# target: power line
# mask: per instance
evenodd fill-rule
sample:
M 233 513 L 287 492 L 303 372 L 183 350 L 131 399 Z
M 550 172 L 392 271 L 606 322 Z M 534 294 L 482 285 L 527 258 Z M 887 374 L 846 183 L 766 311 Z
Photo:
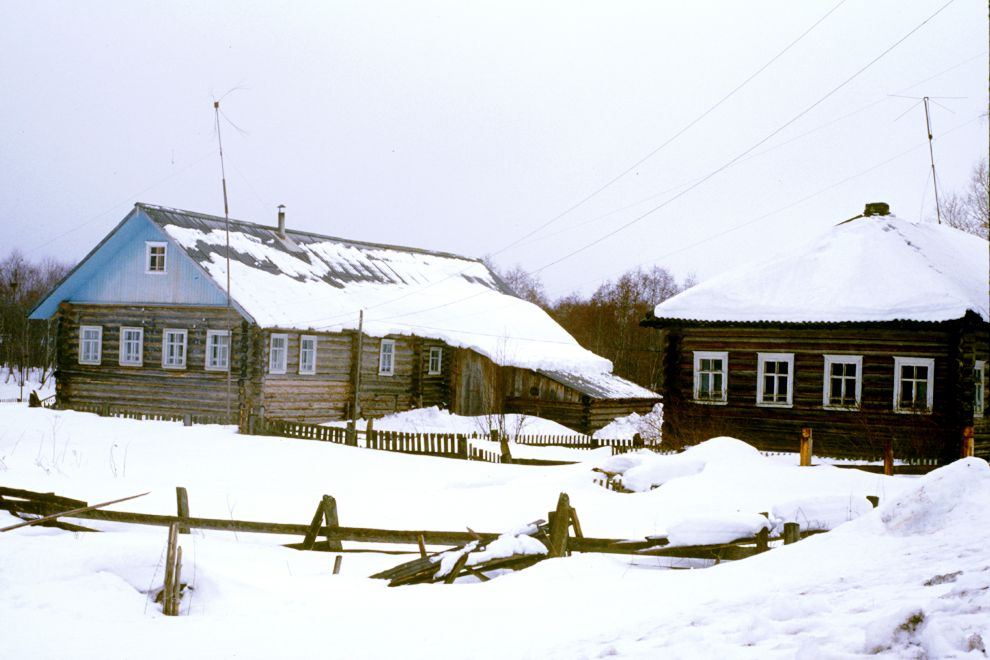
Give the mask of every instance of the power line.
M 496 251 L 492 255 L 497 255 L 515 246 L 580 207 L 634 170 L 670 144 L 701 121 L 734 95 L 786 53 L 847 1 L 841 0 L 837 4 L 800 35 L 747 78 L 714 104 L 668 139 L 632 165 L 574 204 L 533 230 L 506 246 Z
M 685 190 L 677 194 L 614 230 L 557 259 L 548 263 L 533 271 L 538 273 L 560 263 L 621 232 L 682 197 L 729 167 L 781 132 L 830 97 L 864 72 L 919 30 L 956 0 L 949 0 L 944 5 L 844 81 L 832 89 L 816 101 L 756 143 Z

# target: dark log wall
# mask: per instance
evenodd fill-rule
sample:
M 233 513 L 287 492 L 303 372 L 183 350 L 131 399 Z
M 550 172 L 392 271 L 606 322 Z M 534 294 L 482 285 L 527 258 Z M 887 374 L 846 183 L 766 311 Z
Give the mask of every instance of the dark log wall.
M 226 308 L 135 306 L 97 306 L 65 303 L 59 311 L 57 401 L 58 407 L 166 414 L 220 416 L 226 413 L 227 372 L 207 371 L 205 367 L 207 329 L 224 330 L 228 325 Z M 241 317 L 232 315 L 233 364 L 231 394 L 232 422 L 236 423 L 240 417 L 239 399 L 253 397 L 252 382 L 244 377 L 237 347 L 246 344 L 250 346 Z M 187 329 L 187 359 L 185 369 L 166 369 L 162 367 L 162 340 L 164 328 Z M 143 328 L 143 366 L 119 366 L 120 326 Z M 79 329 L 81 325 L 102 326 L 102 360 L 99 365 L 79 365 Z
M 491 360 L 475 352 L 464 349 L 453 349 L 453 361 L 450 379 L 452 396 L 451 411 L 457 414 L 470 416 L 502 412 L 502 398 L 499 391 L 505 388 L 499 381 L 499 369 Z
M 693 444 L 718 435 L 731 435 L 770 451 L 797 451 L 801 427 L 813 428 L 815 455 L 879 457 L 886 438 L 894 439 L 896 457 L 937 457 L 947 461 L 958 456 L 962 427 L 972 422 L 972 370 L 974 360 L 987 358 L 987 323 L 957 322 L 949 323 L 911 323 L 840 326 L 761 327 L 757 326 L 668 326 L 663 330 L 664 374 L 664 441 L 672 445 Z M 894 413 L 894 356 L 934 358 L 934 407 L 930 414 Z M 823 408 L 824 354 L 863 355 L 862 407 L 854 412 Z M 761 352 L 793 353 L 795 375 L 792 408 L 757 407 L 757 354 Z M 693 403 L 693 351 L 725 351 L 729 352 L 727 405 Z M 977 442 L 986 442 L 986 418 L 976 419 Z

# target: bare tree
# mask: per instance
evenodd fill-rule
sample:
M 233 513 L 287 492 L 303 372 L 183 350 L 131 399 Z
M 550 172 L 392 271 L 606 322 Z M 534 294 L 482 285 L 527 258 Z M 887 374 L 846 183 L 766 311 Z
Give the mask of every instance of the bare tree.
M 44 367 L 50 364 L 52 340 L 46 321 L 29 322 L 26 315 L 41 299 L 69 270 L 69 266 L 50 259 L 43 260 L 39 263 L 31 263 L 16 249 L 0 260 L 0 364 L 9 366 L 8 377 L 13 373 L 22 383 L 29 367 Z
M 973 166 L 968 183 L 962 191 L 949 193 L 945 198 L 942 204 L 942 217 L 948 225 L 986 239 L 990 236 L 990 182 L 988 178 L 987 159 L 982 159 Z
M 546 295 L 544 284 L 538 275 L 531 274 L 518 264 L 507 270 L 500 269 L 489 256 L 482 261 L 509 286 L 518 297 L 533 303 L 545 309 L 549 307 L 549 302 Z

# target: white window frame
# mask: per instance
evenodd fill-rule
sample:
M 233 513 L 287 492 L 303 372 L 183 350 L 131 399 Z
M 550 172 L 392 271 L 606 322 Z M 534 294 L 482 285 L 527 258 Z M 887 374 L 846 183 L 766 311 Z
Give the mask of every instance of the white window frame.
M 153 241 L 145 241 L 145 259 L 144 263 L 145 269 L 145 274 L 158 275 L 163 275 L 167 273 L 168 253 L 168 246 L 167 242 Z M 152 269 L 152 250 L 156 248 L 162 248 L 161 261 L 161 269 Z
M 756 404 L 761 407 L 788 408 L 793 407 L 793 393 L 795 374 L 793 353 L 758 353 L 757 386 Z M 784 401 L 765 401 L 765 370 L 767 362 L 780 362 L 788 364 L 788 370 L 786 384 L 786 393 Z
M 102 354 L 102 326 L 83 325 L 79 327 L 79 351 L 78 360 L 79 364 L 93 365 L 97 365 L 101 364 Z M 86 338 L 86 333 L 90 331 L 96 331 L 96 338 Z M 95 347 L 95 350 L 88 350 L 88 347 Z
M 863 356 L 851 355 L 824 354 L 823 408 L 831 410 L 860 410 L 862 401 Z M 831 390 L 832 380 L 831 369 L 833 364 L 853 365 L 857 368 L 854 383 L 854 395 L 855 399 L 853 405 L 839 405 L 831 403 Z M 843 376 L 844 381 L 849 378 L 847 376 Z
M 288 334 L 284 333 L 274 333 L 270 335 L 269 356 L 269 374 L 285 374 L 287 369 L 288 339 Z M 276 341 L 281 341 L 281 348 L 276 347 Z
M 382 339 L 380 347 L 379 364 L 379 375 L 384 376 L 393 376 L 395 372 L 395 341 L 390 339 Z
M 299 374 L 308 375 L 312 375 L 316 373 L 317 356 L 317 345 L 318 343 L 317 336 L 309 335 L 301 335 L 299 339 Z M 311 362 L 307 365 L 303 357 L 309 352 L 311 355 Z M 311 348 L 307 349 L 306 346 L 307 343 L 312 343 Z
M 443 351 L 442 347 L 435 347 L 430 347 L 428 366 L 428 375 L 439 375 L 442 371 L 442 355 Z
M 934 382 L 934 358 L 900 357 L 894 356 L 894 379 L 893 408 L 895 412 L 905 414 L 931 414 L 933 408 Z M 902 408 L 900 402 L 900 397 L 902 381 L 901 370 L 902 366 L 927 367 L 926 392 L 926 405 L 925 409 L 917 408 Z
M 143 366 L 143 327 L 120 326 L 119 347 L 119 365 L 124 366 Z M 127 350 L 128 343 L 127 335 L 133 332 L 137 332 L 137 347 L 136 356 L 130 354 Z
M 165 369 L 186 369 L 188 354 L 188 332 L 186 329 L 170 328 L 164 328 L 162 336 L 162 367 Z M 176 358 L 170 355 L 169 347 L 174 343 L 169 340 L 173 336 L 181 337 L 181 342 L 174 345 L 179 346 L 181 355 Z
M 225 372 L 229 370 L 230 366 L 230 332 L 227 330 L 209 330 L 208 328 L 207 333 L 205 350 L 204 365 L 205 370 Z M 226 352 L 222 351 L 224 344 L 220 339 L 227 339 L 226 344 Z M 217 359 L 214 360 L 215 354 Z
M 728 352 L 693 351 L 693 399 L 695 403 L 711 405 L 727 405 L 728 359 Z M 701 398 L 702 377 L 701 366 L 703 360 L 717 360 L 722 360 L 722 368 L 720 372 L 706 370 L 705 374 L 721 373 L 721 390 L 719 398 Z
M 976 418 L 981 418 L 985 416 L 986 386 L 986 362 L 983 360 L 977 360 L 974 364 L 974 371 L 973 375 L 974 385 L 974 399 L 973 416 Z

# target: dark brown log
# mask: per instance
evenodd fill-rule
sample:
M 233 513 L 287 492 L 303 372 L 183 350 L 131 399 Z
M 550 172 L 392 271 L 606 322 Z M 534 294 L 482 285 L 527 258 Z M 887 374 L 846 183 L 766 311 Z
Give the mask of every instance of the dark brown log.
M 189 509 L 188 494 L 186 488 L 181 486 L 176 488 L 177 508 L 177 514 L 179 518 L 189 518 Z M 188 534 L 190 530 L 185 526 L 179 526 L 179 533 L 184 534 Z
M 65 516 L 72 517 L 95 517 L 91 515 L 103 507 L 117 503 L 134 499 L 148 494 L 151 491 L 89 506 L 47 515 L 41 518 L 26 521 L 10 526 L 4 528 L 0 528 L 0 532 L 5 532 L 22 527 L 34 525 L 50 520 Z M 108 512 L 99 512 L 102 513 L 110 513 Z
M 549 514 L 550 524 L 550 536 L 549 557 L 562 557 L 566 555 L 568 548 L 568 531 L 570 520 L 570 513 L 569 496 L 565 493 L 560 493 L 556 510 Z
M 457 560 L 450 572 L 445 578 L 444 583 L 447 584 L 453 584 L 468 560 L 470 552 L 464 552 Z

